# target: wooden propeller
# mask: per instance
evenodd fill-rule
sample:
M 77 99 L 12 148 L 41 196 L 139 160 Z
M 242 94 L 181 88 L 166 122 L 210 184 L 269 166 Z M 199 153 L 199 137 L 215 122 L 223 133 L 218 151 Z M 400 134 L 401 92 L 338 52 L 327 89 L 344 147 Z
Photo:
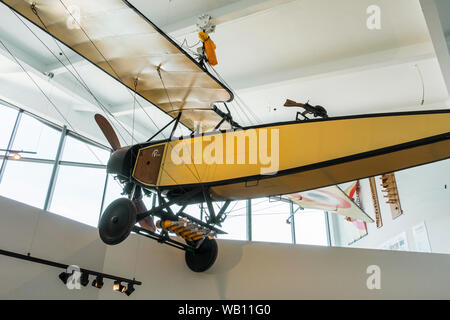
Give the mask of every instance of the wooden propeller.
M 113 128 L 109 122 L 106 118 L 99 114 L 95 114 L 95 120 L 101 130 L 111 146 L 114 151 L 120 148 L 121 147 L 120 142 Z

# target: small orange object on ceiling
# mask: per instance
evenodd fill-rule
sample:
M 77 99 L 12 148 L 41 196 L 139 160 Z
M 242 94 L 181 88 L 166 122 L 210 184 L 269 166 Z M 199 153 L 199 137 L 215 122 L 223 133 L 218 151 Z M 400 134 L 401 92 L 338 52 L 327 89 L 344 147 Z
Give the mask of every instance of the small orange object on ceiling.
M 217 58 L 215 52 L 216 47 L 215 43 L 214 43 L 206 32 L 199 32 L 199 37 L 202 42 L 203 42 L 206 55 L 208 59 L 209 65 L 214 66 L 218 64 Z

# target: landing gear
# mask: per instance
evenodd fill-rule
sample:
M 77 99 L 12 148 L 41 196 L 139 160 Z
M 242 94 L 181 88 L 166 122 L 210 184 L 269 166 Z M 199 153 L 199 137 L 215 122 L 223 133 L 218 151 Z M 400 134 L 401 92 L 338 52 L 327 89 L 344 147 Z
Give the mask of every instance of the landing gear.
M 126 198 L 121 198 L 114 201 L 107 207 L 102 216 L 99 223 L 99 235 L 103 242 L 109 245 L 115 245 L 121 242 L 127 238 L 136 222 L 136 208 L 132 201 Z
M 217 243 L 215 239 L 211 239 L 205 238 L 199 247 L 192 251 L 185 251 L 185 260 L 187 265 L 192 271 L 197 272 L 203 272 L 209 269 L 213 265 L 216 260 L 218 252 L 218 248 Z
M 117 245 L 126 239 L 132 231 L 136 233 L 184 251 L 186 264 L 193 272 L 203 272 L 209 269 L 215 263 L 218 252 L 217 242 L 213 238 L 218 234 L 226 233 L 216 227 L 225 219 L 226 215 L 225 211 L 229 205 L 230 201 L 225 202 L 217 214 L 215 213 L 211 199 L 207 190 L 199 188 L 188 191 L 180 195 L 165 199 L 157 189 L 158 205 L 154 203 L 152 209 L 146 210 L 142 200 L 142 191 L 139 186 L 133 186 L 129 184 L 124 189 L 124 194 L 129 194 L 129 198 L 120 198 L 111 203 L 106 209 L 101 217 L 99 224 L 99 235 L 103 242 L 109 245 Z M 193 199 L 203 197 L 206 201 L 209 212 L 206 217 L 206 221 L 191 216 L 182 211 Z M 178 203 L 182 208 L 174 212 L 171 206 Z M 157 231 L 152 219 L 156 217 L 160 219 L 156 224 L 159 231 Z M 171 237 L 169 233 L 183 239 L 185 243 Z

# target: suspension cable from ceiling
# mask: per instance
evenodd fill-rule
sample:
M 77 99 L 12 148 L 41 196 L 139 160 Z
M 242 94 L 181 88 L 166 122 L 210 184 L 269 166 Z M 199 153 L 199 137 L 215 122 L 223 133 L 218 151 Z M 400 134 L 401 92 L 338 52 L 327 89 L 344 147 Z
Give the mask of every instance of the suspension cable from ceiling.
M 126 129 L 124 125 L 108 110 L 106 108 L 96 96 L 89 87 L 75 67 L 60 45 L 57 40 L 53 38 L 56 45 L 58 46 L 59 50 L 64 56 L 74 71 L 73 73 L 62 60 L 54 53 L 52 49 L 47 46 L 46 44 L 31 28 L 13 11 L 16 16 L 27 28 L 45 47 L 61 65 L 65 68 L 84 89 L 90 94 L 108 119 L 112 124 L 114 128 L 118 133 L 125 143 L 126 140 L 121 134 L 119 130 L 114 126 L 114 122 L 111 121 L 111 117 L 118 123 L 127 134 L 131 136 L 130 132 Z M 48 33 L 48 29 L 46 25 L 38 14 L 35 7 L 33 11 Z M 75 76 L 74 72 L 77 74 Z
M 99 54 L 100 54 L 103 59 L 111 69 L 119 80 L 120 80 L 120 82 L 124 83 L 121 78 L 103 54 L 98 48 L 78 21 L 73 15 L 72 13 L 61 0 L 59 0 L 59 1 L 66 11 L 77 24 L 77 25 L 87 38 L 88 40 Z M 138 104 L 144 113 L 150 120 L 159 132 L 159 128 L 158 126 L 150 116 L 142 105 L 139 101 L 140 100 L 136 100 Z M 133 96 L 133 94 L 128 86 L 125 86 L 130 95 Z
M 217 71 L 216 69 L 207 63 L 206 65 L 209 66 L 209 67 L 219 80 L 226 85 L 233 94 L 235 96 L 236 100 L 234 101 L 236 105 L 244 114 L 250 122 L 250 124 L 256 124 L 261 123 L 261 121 L 255 113 L 246 104 L 240 97 L 235 90 L 234 91 L 231 87 L 225 80 Z M 253 121 L 249 118 L 253 117 Z
M 421 106 L 423 106 L 425 102 L 425 88 L 423 76 L 419 66 L 417 65 L 419 64 L 416 64 L 414 65 L 418 73 L 421 84 L 422 91 L 421 102 Z

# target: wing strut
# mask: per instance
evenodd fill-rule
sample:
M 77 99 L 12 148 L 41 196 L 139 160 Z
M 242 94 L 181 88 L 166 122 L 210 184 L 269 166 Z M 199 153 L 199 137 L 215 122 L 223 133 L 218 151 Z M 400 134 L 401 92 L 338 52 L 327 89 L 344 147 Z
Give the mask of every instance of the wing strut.
M 218 123 L 214 129 L 215 130 L 216 130 L 226 121 L 234 128 L 243 128 L 238 123 L 234 121 L 228 108 L 226 104 L 225 102 L 224 104 L 228 111 L 228 113 L 226 113 L 222 111 L 214 105 L 212 108 L 213 111 L 223 119 Z
M 178 126 L 182 113 L 183 112 L 179 112 L 176 118 L 175 119 L 175 123 L 172 130 L 170 135 L 169 140 L 171 140 L 174 134 L 176 129 Z
M 167 123 L 164 127 L 160 129 L 145 142 L 149 142 L 153 139 L 168 127 L 174 122 L 178 119 L 177 118 L 173 118 L 170 122 Z

